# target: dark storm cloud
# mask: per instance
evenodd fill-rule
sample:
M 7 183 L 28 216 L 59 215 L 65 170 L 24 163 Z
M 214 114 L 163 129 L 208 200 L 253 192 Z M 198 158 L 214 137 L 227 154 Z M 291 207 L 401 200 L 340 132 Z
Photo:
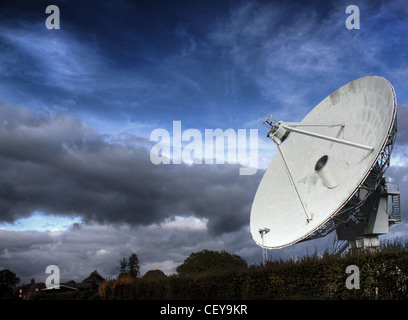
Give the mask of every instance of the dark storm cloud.
M 35 211 L 53 214 L 80 216 L 86 221 L 111 222 L 123 222 L 135 225 L 144 225 L 162 221 L 166 218 L 174 216 L 194 216 L 208 219 L 208 227 L 211 232 L 219 233 L 237 230 L 249 221 L 250 204 L 255 193 L 260 176 L 240 176 L 238 166 L 226 165 L 155 165 L 150 162 L 149 151 L 149 141 L 145 141 L 145 147 L 108 142 L 106 137 L 96 133 L 81 120 L 71 117 L 59 110 L 36 113 L 24 108 L 10 107 L 3 104 L 0 108 L 0 203 L 1 221 L 11 222 L 21 217 L 28 216 Z

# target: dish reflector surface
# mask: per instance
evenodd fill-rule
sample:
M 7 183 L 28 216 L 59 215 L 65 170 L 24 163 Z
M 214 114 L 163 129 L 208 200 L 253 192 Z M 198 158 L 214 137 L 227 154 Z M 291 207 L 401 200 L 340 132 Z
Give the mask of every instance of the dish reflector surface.
M 379 77 L 364 77 L 348 83 L 327 97 L 312 110 L 298 125 L 303 130 L 375 148 L 372 151 L 295 132 L 291 132 L 279 146 L 288 168 L 298 191 L 298 195 L 287 170 L 282 156 L 277 153 L 264 174 L 254 199 L 251 212 L 250 227 L 254 241 L 263 248 L 276 249 L 288 246 L 305 239 L 336 215 L 339 211 L 357 191 L 376 163 L 385 146 L 389 132 L 394 125 L 396 114 L 396 101 L 393 87 L 386 79 Z M 305 208 L 311 216 L 311 220 L 305 219 Z M 271 230 L 261 236 L 260 230 Z M 326 126 L 315 126 L 323 123 Z M 299 195 L 305 207 L 299 200 Z

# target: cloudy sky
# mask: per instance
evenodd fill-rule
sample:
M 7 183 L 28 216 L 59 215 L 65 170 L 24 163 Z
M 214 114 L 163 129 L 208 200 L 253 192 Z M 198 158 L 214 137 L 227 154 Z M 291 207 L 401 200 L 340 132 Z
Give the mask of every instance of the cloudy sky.
M 403 216 L 408 205 L 408 89 L 408 7 L 405 1 L 223 1 L 52 1 L 60 9 L 60 29 L 46 29 L 48 1 L 2 1 L 0 5 L 0 269 L 11 268 L 26 284 L 32 277 L 45 282 L 47 265 L 54 264 L 60 267 L 61 281 L 81 281 L 96 269 L 104 277 L 116 276 L 120 259 L 136 252 L 139 257 L 142 273 L 159 268 L 169 275 L 192 253 L 203 249 L 224 250 L 238 254 L 252 264 L 261 262 L 261 249 L 254 244 L 249 230 L 249 218 L 252 201 L 265 168 L 275 154 L 274 144 L 266 139 L 266 129 L 261 123 L 271 112 L 279 119 L 299 121 L 324 98 L 341 86 L 362 76 L 375 75 L 387 78 L 395 88 L 399 105 L 397 141 L 388 174 L 401 188 Z M 248 138 L 251 129 L 258 129 L 257 172 L 252 175 L 239 175 L 240 163 L 208 164 L 153 164 L 149 153 L 156 143 L 149 138 L 155 129 L 164 129 L 173 135 L 173 121 L 180 121 L 182 132 L 192 127 L 204 136 L 205 129 L 245 129 Z M 273 257 L 302 254 L 333 245 L 333 236 L 270 253 Z M 346 29 L 346 6 L 357 5 L 360 11 L 360 29 Z M 408 226 L 404 223 L 394 227 L 384 239 L 407 238 Z M 247 140 L 248 153 L 255 147 Z

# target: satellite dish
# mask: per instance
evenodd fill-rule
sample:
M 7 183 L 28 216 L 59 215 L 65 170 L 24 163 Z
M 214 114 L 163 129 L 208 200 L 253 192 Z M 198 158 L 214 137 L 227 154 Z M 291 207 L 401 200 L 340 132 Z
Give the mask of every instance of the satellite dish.
M 392 86 L 385 78 L 371 76 L 358 79 L 345 85 L 320 102 L 301 122 L 296 123 L 277 121 L 269 116 L 264 123 L 269 129 L 268 137 L 272 139 L 278 150 L 262 178 L 254 199 L 251 211 L 250 228 L 254 241 L 264 249 L 277 249 L 289 246 L 299 242 L 324 236 L 336 229 L 339 240 L 349 240 L 349 246 L 360 247 L 379 246 L 378 235 L 387 233 L 389 225 L 401 221 L 399 209 L 399 190 L 391 190 L 383 175 L 389 165 L 390 157 L 397 133 L 396 122 L 397 109 L 396 96 Z M 392 209 L 388 208 L 388 196 L 392 197 Z

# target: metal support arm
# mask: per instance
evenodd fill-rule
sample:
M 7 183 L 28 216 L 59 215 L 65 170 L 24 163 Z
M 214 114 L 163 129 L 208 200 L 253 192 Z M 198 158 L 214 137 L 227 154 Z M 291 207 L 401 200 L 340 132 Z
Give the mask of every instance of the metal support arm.
M 374 147 L 364 145 L 349 141 L 348 140 L 340 139 L 328 136 L 307 131 L 300 129 L 295 128 L 282 124 L 280 126 L 289 131 L 294 132 L 313 137 L 326 140 L 333 142 L 351 146 L 367 150 L 371 152 L 374 150 Z
M 295 190 L 298 198 L 302 206 L 304 212 L 306 216 L 307 223 L 309 223 L 312 219 L 312 218 L 308 212 L 308 211 L 302 199 L 298 190 L 295 182 L 292 176 L 288 166 L 281 150 L 279 144 L 276 144 L 278 150 L 284 163 L 285 167 L 291 183 Z

